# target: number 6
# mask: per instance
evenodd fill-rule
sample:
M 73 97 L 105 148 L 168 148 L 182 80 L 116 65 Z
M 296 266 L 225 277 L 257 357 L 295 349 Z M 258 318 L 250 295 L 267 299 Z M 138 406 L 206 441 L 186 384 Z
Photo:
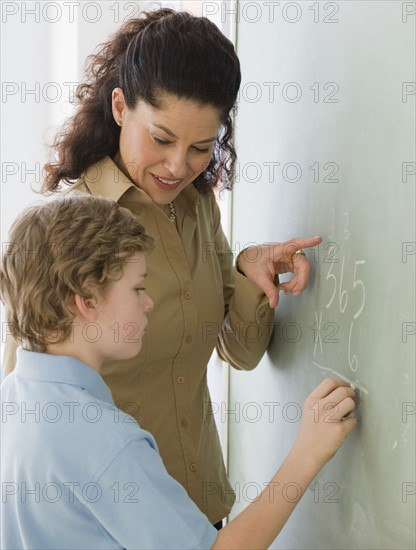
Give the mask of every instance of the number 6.
M 365 303 L 365 287 L 363 281 L 359 279 L 356 279 L 357 271 L 357 267 L 360 265 L 365 264 L 365 260 L 355 261 L 354 281 L 353 284 L 353 290 L 355 290 L 357 286 L 361 286 L 363 295 L 363 298 L 361 306 L 358 311 L 354 314 L 353 318 L 354 320 L 358 318 L 361 314 L 363 310 Z

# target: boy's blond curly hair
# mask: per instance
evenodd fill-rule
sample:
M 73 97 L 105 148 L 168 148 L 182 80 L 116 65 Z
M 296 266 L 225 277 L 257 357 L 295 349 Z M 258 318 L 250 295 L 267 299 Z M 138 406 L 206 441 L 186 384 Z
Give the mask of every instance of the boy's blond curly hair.
M 109 199 L 81 194 L 76 194 L 30 206 L 21 213 L 12 225 L 7 242 L 3 244 L 3 252 L 0 270 L 0 299 L 5 305 L 9 332 L 29 351 L 45 352 L 48 343 L 59 343 L 68 339 L 72 331 L 74 293 L 87 298 L 92 297 L 92 291 L 97 291 L 104 296 L 108 285 L 121 277 L 124 263 L 137 252 L 147 253 L 153 249 L 154 242 L 131 212 Z

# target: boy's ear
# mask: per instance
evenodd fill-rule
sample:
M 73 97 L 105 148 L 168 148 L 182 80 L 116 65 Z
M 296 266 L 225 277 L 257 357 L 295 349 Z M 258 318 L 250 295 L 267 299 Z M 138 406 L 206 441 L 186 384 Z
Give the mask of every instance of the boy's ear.
M 76 293 L 74 296 L 75 307 L 78 314 L 82 317 L 89 321 L 95 320 L 97 313 L 97 307 L 98 303 L 96 297 L 84 297 Z

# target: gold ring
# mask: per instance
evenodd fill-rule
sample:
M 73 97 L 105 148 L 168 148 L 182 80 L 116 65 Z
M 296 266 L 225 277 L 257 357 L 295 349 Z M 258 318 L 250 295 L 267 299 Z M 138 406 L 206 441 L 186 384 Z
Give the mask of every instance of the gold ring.
M 292 257 L 296 255 L 302 255 L 306 256 L 306 255 L 303 249 L 299 249 L 293 253 Z

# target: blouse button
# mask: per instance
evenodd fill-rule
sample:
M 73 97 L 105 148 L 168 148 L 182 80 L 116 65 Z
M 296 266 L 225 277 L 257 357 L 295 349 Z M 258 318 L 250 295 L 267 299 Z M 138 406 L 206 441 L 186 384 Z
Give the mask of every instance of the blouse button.
M 177 382 L 180 384 L 182 384 L 184 381 L 184 377 L 180 376 L 177 378 Z
M 191 293 L 188 289 L 186 292 L 185 290 L 184 297 L 189 300 L 191 297 Z
M 260 318 L 264 318 L 265 316 L 265 312 L 263 312 L 260 314 Z
M 187 428 L 188 426 L 188 421 L 186 419 L 182 419 L 181 421 L 181 425 L 183 428 Z
M 196 471 L 198 467 L 196 467 L 198 466 L 194 463 L 190 465 L 190 470 L 192 471 Z
M 185 342 L 189 344 L 191 343 L 193 339 L 191 335 L 189 335 L 185 338 Z

